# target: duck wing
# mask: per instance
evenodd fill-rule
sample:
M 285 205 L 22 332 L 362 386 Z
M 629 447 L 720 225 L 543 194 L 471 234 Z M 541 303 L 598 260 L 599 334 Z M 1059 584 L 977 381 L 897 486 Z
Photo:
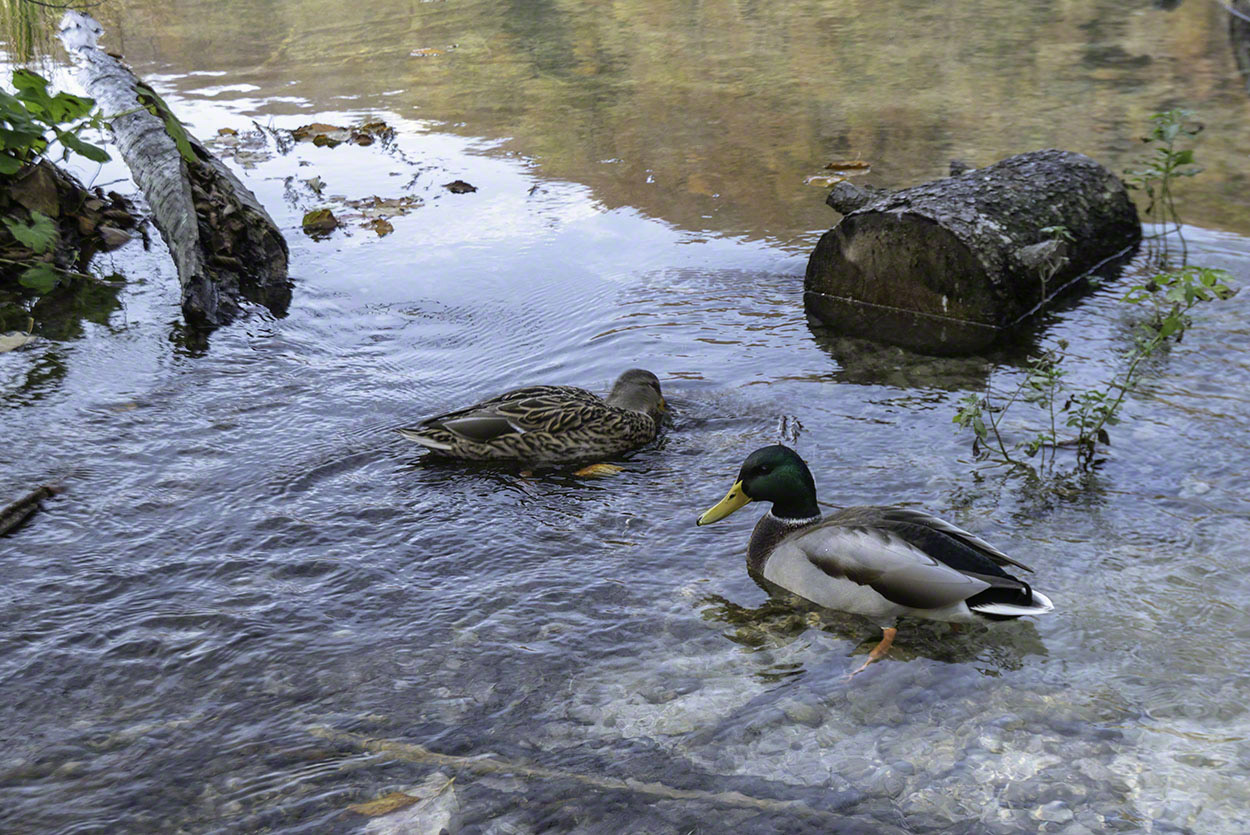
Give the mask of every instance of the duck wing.
M 826 575 L 869 587 L 888 600 L 901 606 L 924 610 L 940 609 L 955 605 L 1004 581 L 1018 588 L 1019 582 L 1007 577 L 958 570 L 931 555 L 899 533 L 888 528 L 843 524 L 835 518 L 798 532 L 783 540 L 768 561 L 783 572 L 799 555 Z
M 846 519 L 845 523 L 878 526 L 895 531 L 918 547 L 950 565 L 961 570 L 965 567 L 973 571 L 984 570 L 983 558 L 998 566 L 1009 565 L 1032 573 L 1031 567 L 1009 556 L 979 537 L 940 518 L 920 510 L 894 506 L 866 506 L 849 508 L 834 515 L 834 518 Z
M 467 408 L 425 419 L 419 426 L 426 428 L 441 428 L 462 439 L 478 443 L 486 443 L 508 435 L 536 432 L 557 433 L 575 428 L 609 408 L 604 401 L 586 390 L 570 386 L 532 386 L 510 391 Z

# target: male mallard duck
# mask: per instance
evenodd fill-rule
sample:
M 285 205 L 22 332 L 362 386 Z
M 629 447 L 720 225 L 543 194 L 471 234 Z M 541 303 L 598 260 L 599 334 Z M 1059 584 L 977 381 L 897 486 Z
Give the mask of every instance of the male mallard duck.
M 562 465 L 612 456 L 648 443 L 656 436 L 661 413 L 667 408 L 656 375 L 643 369 L 630 369 L 619 377 L 605 400 L 584 389 L 570 386 L 533 386 L 515 389 L 458 411 L 427 418 L 415 427 L 398 430 L 400 434 L 445 456 L 471 460 L 508 460 L 541 465 Z
M 1010 619 L 1053 611 L 1052 601 L 1025 582 L 1006 573 L 1000 565 L 1032 570 L 974 535 L 930 514 L 907 508 L 883 506 L 850 507 L 822 517 L 816 499 L 815 482 L 805 462 L 789 447 L 774 445 L 755 450 L 743 463 L 736 481 L 724 499 L 697 518 L 700 526 L 719 521 L 753 500 L 770 501 L 773 507 L 756 524 L 748 548 L 748 569 L 752 574 L 826 608 L 864 615 L 880 624 L 885 634 L 856 674 L 888 651 L 896 633 L 893 621 L 904 615 L 943 621 L 964 622 L 982 619 Z

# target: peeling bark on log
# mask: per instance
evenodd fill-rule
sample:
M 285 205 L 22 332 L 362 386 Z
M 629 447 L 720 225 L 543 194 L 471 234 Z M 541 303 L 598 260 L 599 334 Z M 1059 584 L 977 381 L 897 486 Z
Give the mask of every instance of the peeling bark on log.
M 1128 252 L 1141 240 L 1140 221 L 1123 183 L 1107 169 L 1084 155 L 1054 149 L 1017 155 L 985 168 L 895 192 L 870 193 L 844 183 L 830 193 L 828 204 L 847 215 L 819 241 L 808 263 L 805 282 L 805 303 L 810 314 L 842 332 L 899 344 L 929 353 L 964 353 L 980 350 L 1101 265 Z M 1064 227 L 1071 240 L 1056 232 L 1042 233 L 1045 227 Z
M 284 313 L 290 298 L 286 241 L 254 195 L 196 140 L 187 135 L 198 161 L 189 162 L 183 157 L 160 116 L 151 113 L 140 99 L 141 82 L 118 60 L 97 45 L 102 29 L 91 16 L 70 10 L 61 21 L 60 38 L 79 69 L 81 81 L 111 123 L 115 143 L 146 198 L 154 220 L 175 261 L 182 290 L 182 307 L 185 319 L 192 326 L 209 328 L 230 322 L 241 313 L 243 298 L 263 305 L 279 316 Z

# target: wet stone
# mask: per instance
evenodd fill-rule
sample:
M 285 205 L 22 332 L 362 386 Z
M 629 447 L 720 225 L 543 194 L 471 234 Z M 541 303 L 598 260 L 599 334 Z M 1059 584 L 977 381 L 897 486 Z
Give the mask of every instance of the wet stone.
M 1095 830 L 1092 830 L 1088 827 L 1080 823 L 1073 823 L 1058 831 L 1063 835 L 1094 835 Z
M 823 721 L 825 712 L 823 707 L 794 699 L 783 699 L 779 704 L 782 711 L 791 721 L 811 727 L 818 727 Z
M 1065 802 L 1059 801 L 1052 801 L 1036 808 L 1033 812 L 1032 817 L 1037 820 L 1063 823 L 1073 820 L 1074 814 Z
M 906 779 L 889 766 L 883 766 L 870 776 L 865 782 L 862 787 L 867 794 L 883 797 L 898 797 L 903 793 L 906 787 Z

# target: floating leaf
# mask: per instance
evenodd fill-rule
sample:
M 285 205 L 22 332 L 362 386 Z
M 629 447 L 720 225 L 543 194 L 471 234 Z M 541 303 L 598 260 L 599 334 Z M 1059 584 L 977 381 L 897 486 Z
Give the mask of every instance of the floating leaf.
M 444 188 L 456 194 L 476 192 L 476 187 L 462 180 L 458 179 L 450 183 L 444 184 Z
M 347 206 L 360 210 L 361 215 L 365 217 L 380 217 L 387 218 L 407 214 L 408 211 L 421 205 L 421 198 L 414 196 L 404 196 L 396 198 L 384 198 L 376 196 L 372 196 L 363 199 L 349 200 L 344 201 Z
M 312 123 L 297 128 L 292 131 L 292 136 L 298 140 L 308 140 L 319 134 L 326 135 L 340 132 L 346 135 L 349 129 L 324 123 Z
M 384 218 L 379 217 L 363 223 L 362 227 L 373 230 L 380 238 L 394 231 L 393 225 Z

